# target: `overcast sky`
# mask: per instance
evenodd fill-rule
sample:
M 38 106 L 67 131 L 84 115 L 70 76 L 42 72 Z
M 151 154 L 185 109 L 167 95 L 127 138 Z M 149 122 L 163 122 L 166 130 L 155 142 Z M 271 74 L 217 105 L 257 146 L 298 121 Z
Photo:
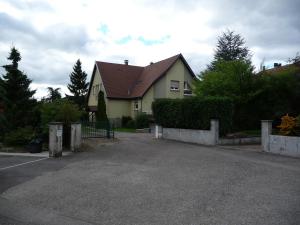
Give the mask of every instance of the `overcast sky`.
M 258 69 L 260 62 L 264 59 L 267 66 L 277 62 L 285 63 L 288 58 L 296 55 L 300 50 L 300 0 L 243 0 L 163 0 L 126 0 L 120 1 L 108 0 L 104 1 L 98 0 L 0 0 L 0 65 L 6 64 L 11 46 L 15 46 L 21 52 L 22 58 L 20 66 L 33 81 L 32 88 L 37 89 L 36 97 L 46 96 L 46 86 L 61 87 L 64 93 L 68 91 L 65 86 L 69 81 L 69 75 L 76 61 L 79 57 L 83 64 L 83 69 L 88 73 L 90 78 L 95 60 L 122 63 L 127 58 L 130 64 L 143 66 L 180 53 L 185 57 L 196 74 L 200 73 L 212 59 L 218 36 L 228 28 L 243 36 L 253 55 L 253 63 Z M 0 74 L 4 73 L 2 68 Z

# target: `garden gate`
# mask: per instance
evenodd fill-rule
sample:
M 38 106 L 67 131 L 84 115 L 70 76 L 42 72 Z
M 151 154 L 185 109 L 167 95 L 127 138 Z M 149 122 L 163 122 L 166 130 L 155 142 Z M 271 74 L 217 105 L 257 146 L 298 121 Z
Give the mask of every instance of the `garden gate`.
M 82 129 L 81 127 L 82 138 L 114 138 L 114 129 L 113 125 L 108 122 L 110 121 L 98 122 L 83 121 L 82 123 L 81 121 Z

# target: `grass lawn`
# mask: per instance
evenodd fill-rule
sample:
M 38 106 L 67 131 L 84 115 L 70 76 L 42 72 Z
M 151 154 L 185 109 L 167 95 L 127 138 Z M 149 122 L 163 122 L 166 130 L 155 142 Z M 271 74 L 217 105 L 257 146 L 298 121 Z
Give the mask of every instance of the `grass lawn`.
M 116 128 L 113 130 L 120 132 L 128 132 L 133 133 L 137 131 L 133 128 Z
M 244 130 L 246 131 L 241 131 L 241 133 L 251 136 L 260 136 L 261 134 L 261 130 Z

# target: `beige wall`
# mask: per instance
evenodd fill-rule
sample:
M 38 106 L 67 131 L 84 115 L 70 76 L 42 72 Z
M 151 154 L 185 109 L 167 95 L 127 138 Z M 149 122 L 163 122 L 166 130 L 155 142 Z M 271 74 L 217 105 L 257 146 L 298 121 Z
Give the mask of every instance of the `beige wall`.
M 166 88 L 167 84 L 166 83 L 167 81 L 166 76 L 163 76 L 161 79 L 154 84 L 154 98 L 166 98 L 167 93 L 166 95 L 167 90 Z
M 140 99 L 134 99 L 136 100 L 131 100 L 131 106 L 130 111 L 131 109 L 131 115 L 129 115 L 133 118 L 135 118 L 138 114 L 139 113 L 140 113 L 142 109 L 141 108 L 142 105 L 141 104 L 142 100 Z M 135 109 L 135 105 L 136 101 L 138 104 L 138 109 Z
M 131 116 L 131 101 L 129 100 L 117 100 L 107 99 L 106 109 L 108 118 L 113 119 L 117 118 L 121 118 L 123 116 Z
M 152 86 L 147 92 L 144 96 L 142 100 L 142 112 L 146 113 L 147 114 L 152 114 L 152 110 L 151 105 L 152 107 L 152 103 L 154 100 L 154 87 Z
M 103 88 L 100 89 L 104 92 L 104 97 L 107 105 L 106 92 L 104 89 L 104 86 L 103 86 L 101 77 L 99 72 L 96 66 L 95 74 L 92 86 L 91 85 L 91 90 L 88 101 L 88 106 L 97 106 L 98 100 L 98 93 L 93 94 L 93 86 L 98 85 Z
M 193 78 L 189 71 L 181 60 L 177 60 L 177 61 L 174 65 L 167 73 L 167 74 L 154 85 L 154 99 L 159 98 L 183 98 L 184 96 L 184 81 L 187 81 L 191 87 L 193 84 Z M 171 79 L 172 80 L 180 81 L 179 82 L 179 90 L 173 91 L 170 90 Z

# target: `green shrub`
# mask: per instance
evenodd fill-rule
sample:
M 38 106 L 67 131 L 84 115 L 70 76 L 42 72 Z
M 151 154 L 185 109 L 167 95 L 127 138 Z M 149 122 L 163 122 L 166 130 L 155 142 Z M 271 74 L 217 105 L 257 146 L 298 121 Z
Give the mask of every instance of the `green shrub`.
M 121 123 L 122 127 L 126 127 L 127 123 L 133 119 L 129 116 L 122 116 Z
M 103 91 L 99 91 L 98 96 L 98 102 L 96 114 L 96 120 L 99 121 L 107 121 L 108 119 L 106 112 L 106 105 L 104 96 L 104 92 Z
M 24 128 L 19 128 L 6 134 L 4 138 L 4 144 L 10 146 L 22 146 L 28 144 L 34 137 L 34 132 L 32 128 L 31 127 L 28 127 Z
M 140 129 L 141 128 L 148 128 L 149 126 L 149 115 L 148 115 L 144 113 L 141 113 L 137 115 L 136 120 L 136 128 Z
M 154 101 L 152 105 L 153 114 L 156 122 L 164 127 L 180 128 L 193 129 L 210 129 L 210 119 L 214 118 L 219 119 L 220 123 L 220 134 L 223 135 L 230 131 L 232 127 L 233 105 L 232 100 L 228 98 L 222 97 L 210 97 L 202 98 L 192 97 L 194 98 L 182 99 L 159 99 Z
M 136 128 L 136 124 L 134 120 L 129 120 L 126 125 L 125 127 L 128 128 L 135 129 Z
M 47 103 L 43 103 L 40 108 L 41 112 L 41 125 L 42 131 L 44 134 L 48 134 L 48 124 L 51 122 L 63 122 L 64 124 L 68 124 L 72 122 L 76 122 L 79 121 L 80 117 L 81 117 L 82 113 L 78 108 L 78 106 L 72 102 L 64 99 L 60 99 L 62 100 L 57 100 L 53 102 Z

